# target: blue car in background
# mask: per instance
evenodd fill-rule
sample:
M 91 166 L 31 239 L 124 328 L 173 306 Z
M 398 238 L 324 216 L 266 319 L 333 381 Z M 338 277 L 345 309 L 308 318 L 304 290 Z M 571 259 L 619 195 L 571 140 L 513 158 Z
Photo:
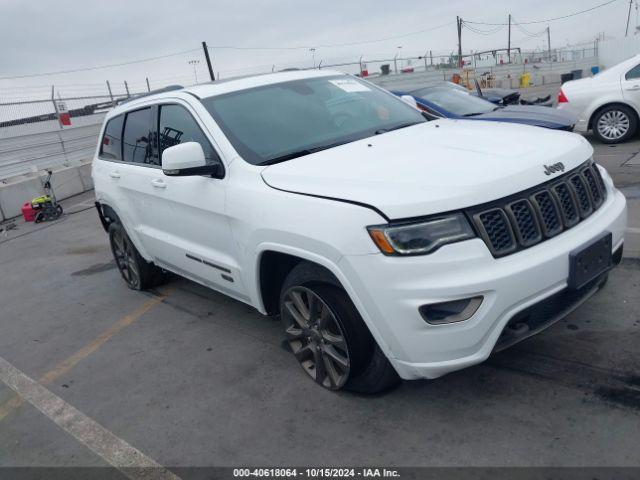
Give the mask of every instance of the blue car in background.
M 525 124 L 558 130 L 572 131 L 577 121 L 576 117 L 566 112 L 542 106 L 530 105 L 516 105 L 498 106 L 482 98 L 472 95 L 465 91 L 445 86 L 429 86 L 405 91 L 392 91 L 399 96 L 410 96 L 416 101 L 416 106 L 424 112 L 426 116 L 433 119 L 444 118 L 505 122 Z

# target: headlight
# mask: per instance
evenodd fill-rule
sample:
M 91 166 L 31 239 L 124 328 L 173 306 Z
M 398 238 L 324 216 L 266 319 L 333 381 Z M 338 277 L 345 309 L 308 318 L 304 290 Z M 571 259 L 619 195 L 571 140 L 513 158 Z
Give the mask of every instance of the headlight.
M 446 244 L 468 239 L 475 237 L 475 233 L 462 213 L 457 213 L 430 220 L 400 225 L 382 225 L 368 227 L 369 234 L 374 242 L 383 253 L 389 255 L 399 254 L 406 255 L 426 254 L 434 251 Z

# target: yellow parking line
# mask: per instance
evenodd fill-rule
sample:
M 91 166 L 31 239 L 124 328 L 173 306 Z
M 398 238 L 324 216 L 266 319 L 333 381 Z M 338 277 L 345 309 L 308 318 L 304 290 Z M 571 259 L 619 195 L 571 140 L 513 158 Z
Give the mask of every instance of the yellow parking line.
M 67 373 L 72 369 L 83 359 L 87 357 L 98 349 L 111 338 L 121 330 L 130 325 L 156 305 L 162 302 L 166 294 L 147 299 L 142 305 L 132 312 L 123 317 L 102 333 L 91 342 L 58 364 L 51 370 L 38 379 L 38 382 L 44 385 L 49 384 Z M 20 406 L 24 400 L 19 396 L 14 396 L 0 405 L 0 422 L 11 412 Z

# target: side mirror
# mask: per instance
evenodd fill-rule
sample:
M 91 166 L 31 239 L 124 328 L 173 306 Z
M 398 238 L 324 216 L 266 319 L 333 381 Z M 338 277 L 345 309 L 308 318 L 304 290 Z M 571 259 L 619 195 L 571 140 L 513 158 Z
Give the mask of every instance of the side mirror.
M 418 109 L 418 106 L 416 101 L 414 97 L 410 95 L 402 95 L 400 98 L 406 103 L 417 109 Z
M 220 176 L 222 168 L 221 164 L 207 164 L 202 146 L 196 142 L 185 142 L 165 149 L 162 154 L 162 169 L 164 174 L 168 176 L 194 176 L 203 175 Z

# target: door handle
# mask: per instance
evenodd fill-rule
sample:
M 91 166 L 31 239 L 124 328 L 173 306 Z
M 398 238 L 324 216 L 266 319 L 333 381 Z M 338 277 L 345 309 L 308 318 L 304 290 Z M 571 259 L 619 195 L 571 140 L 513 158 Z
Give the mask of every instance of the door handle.
M 115 179 L 119 179 L 121 176 L 119 172 L 117 171 L 111 171 L 109 174 L 110 177 Z
M 167 185 L 163 180 L 159 179 L 155 179 L 151 181 L 151 185 L 156 188 L 162 188 L 162 189 L 166 188 Z
M 631 87 L 629 87 L 625 90 L 632 91 L 640 90 L 640 85 L 635 85 Z

